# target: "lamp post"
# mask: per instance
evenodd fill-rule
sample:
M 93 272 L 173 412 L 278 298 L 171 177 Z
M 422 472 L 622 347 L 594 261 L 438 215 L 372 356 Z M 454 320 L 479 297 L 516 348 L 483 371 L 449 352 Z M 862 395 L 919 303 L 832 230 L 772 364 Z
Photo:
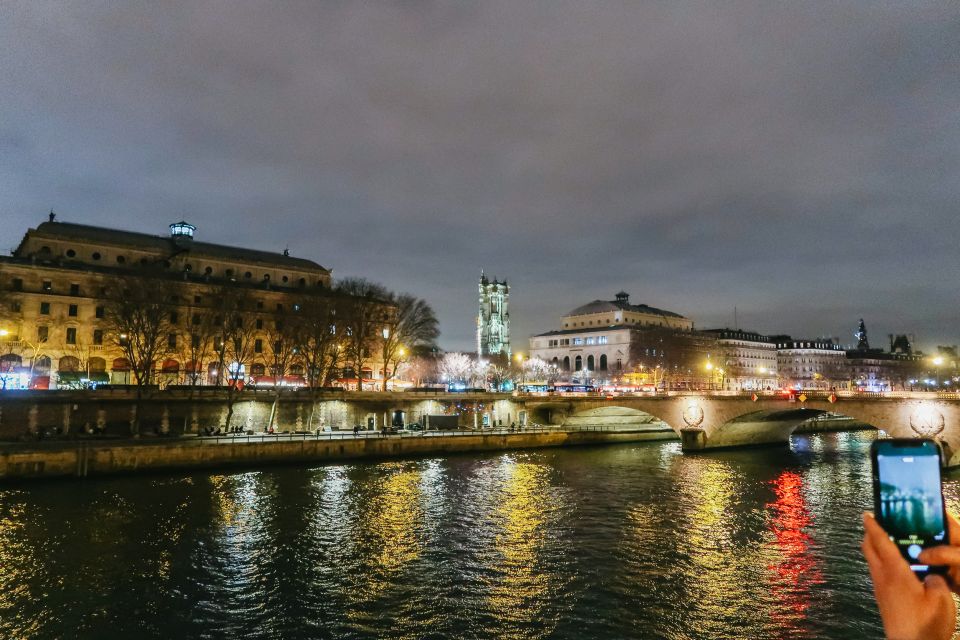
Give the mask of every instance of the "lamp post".
M 521 383 L 521 389 L 525 382 L 525 373 L 523 363 L 524 365 L 524 356 L 522 353 L 518 353 L 514 356 L 519 365 L 520 371 Z
M 944 358 L 941 356 L 937 356 L 931 359 L 933 364 L 934 364 L 936 373 L 936 385 L 939 390 L 940 384 L 940 375 L 939 373 L 941 365 L 944 363 Z

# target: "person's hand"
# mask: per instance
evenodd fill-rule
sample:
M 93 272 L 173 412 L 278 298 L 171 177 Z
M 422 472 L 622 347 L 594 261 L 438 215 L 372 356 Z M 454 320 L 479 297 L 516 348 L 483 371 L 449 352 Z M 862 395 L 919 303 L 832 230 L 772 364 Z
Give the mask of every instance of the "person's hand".
M 947 567 L 947 574 L 950 585 L 954 592 L 960 594 L 960 523 L 952 514 L 948 513 L 947 520 L 950 544 L 925 549 L 918 558 L 919 563 L 933 565 L 943 565 Z
M 863 518 L 865 530 L 862 549 L 868 564 L 886 637 L 890 640 L 947 640 L 951 638 L 955 629 L 956 609 L 950 589 L 945 579 L 938 575 L 930 575 L 923 582 L 919 581 L 898 549 L 871 514 L 865 513 Z

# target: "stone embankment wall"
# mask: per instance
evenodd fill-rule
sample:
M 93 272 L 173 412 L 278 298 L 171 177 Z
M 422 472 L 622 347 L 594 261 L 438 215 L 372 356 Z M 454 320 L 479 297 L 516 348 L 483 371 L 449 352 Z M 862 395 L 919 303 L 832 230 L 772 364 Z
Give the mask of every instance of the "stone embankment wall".
M 0 392 L 0 441 L 32 439 L 45 435 L 66 436 L 94 432 L 118 436 L 130 436 L 136 403 L 132 391 L 115 391 L 39 392 Z M 451 403 L 400 393 L 321 393 L 314 404 L 307 393 L 290 391 L 281 395 L 274 426 L 279 430 L 296 431 L 326 427 L 349 430 L 356 424 L 378 427 L 391 422 L 394 411 L 403 411 L 405 423 L 423 421 L 424 416 L 451 414 Z M 225 427 L 227 415 L 226 391 L 206 388 L 197 393 L 162 391 L 149 394 L 140 402 L 140 433 L 185 434 L 196 433 L 205 428 Z M 237 394 L 231 425 L 254 431 L 263 431 L 267 425 L 274 399 L 272 392 L 247 390 Z M 486 394 L 481 400 L 469 403 L 472 409 L 479 407 L 494 421 L 507 425 L 519 420 L 518 409 L 506 396 Z M 461 426 L 477 427 L 478 416 L 467 411 L 458 417 Z
M 528 433 L 352 438 L 282 438 L 264 441 L 260 439 L 249 441 L 242 437 L 229 442 L 200 438 L 187 438 L 158 442 L 56 442 L 0 445 L 0 480 L 22 480 L 40 478 L 100 476 L 114 474 L 209 468 L 252 467 L 286 463 L 309 464 L 353 460 L 502 450 L 603 444 L 677 438 L 672 430 L 659 432 L 647 430 L 632 432 L 575 432 L 555 431 Z

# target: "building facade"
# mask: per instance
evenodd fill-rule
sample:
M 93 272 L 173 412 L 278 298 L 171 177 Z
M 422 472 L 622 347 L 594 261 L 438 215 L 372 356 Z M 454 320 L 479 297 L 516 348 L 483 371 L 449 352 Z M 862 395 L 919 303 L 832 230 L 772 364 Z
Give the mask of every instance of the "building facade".
M 725 328 L 704 331 L 716 337 L 716 353 L 711 355 L 711 365 L 714 370 L 720 369 L 718 376 L 722 381 L 722 386 L 726 389 L 741 391 L 777 389 L 778 353 L 776 345 L 770 337 L 754 332 Z
M 52 213 L 49 220 L 28 231 L 10 257 L 0 257 L 0 378 L 5 388 L 50 388 L 98 383 L 133 384 L 132 366 L 122 346 L 129 337 L 116 334 L 110 321 L 111 297 L 120 283 L 138 293 L 155 289 L 171 292 L 164 304 L 166 333 L 160 346 L 153 381 L 162 384 L 184 383 L 188 378 L 201 384 L 222 383 L 224 375 L 205 343 L 223 339 L 201 329 L 202 319 L 217 316 L 226 292 L 242 293 L 249 302 L 249 357 L 231 364 L 238 380 L 254 382 L 271 378 L 276 372 L 275 334 L 279 316 L 299 309 L 301 304 L 331 298 L 331 271 L 312 261 L 280 253 L 232 247 L 195 240 L 195 227 L 185 222 L 171 223 L 168 237 L 56 221 Z M 293 382 L 304 379 L 303 365 L 292 361 L 280 374 L 290 374 Z M 380 367 L 371 360 L 369 371 L 372 378 Z M 206 353 L 203 359 L 189 354 Z
M 512 355 L 510 336 L 509 287 L 506 281 L 500 282 L 495 278 L 491 281 L 482 273 L 478 285 L 477 346 L 477 354 L 480 359 L 488 358 L 501 359 L 509 362 Z
M 530 340 L 530 356 L 556 365 L 566 380 L 577 382 L 655 385 L 676 388 L 703 388 L 711 377 L 703 365 L 716 342 L 714 336 L 693 330 L 693 322 L 681 314 L 645 305 L 631 305 L 628 293 L 618 292 L 612 301 L 596 300 L 576 308 L 560 318 L 561 329 L 532 336 Z
M 801 389 L 820 389 L 845 388 L 848 378 L 846 351 L 832 339 L 824 338 L 813 340 L 795 340 L 788 336 L 773 336 L 777 349 L 777 367 L 780 386 Z

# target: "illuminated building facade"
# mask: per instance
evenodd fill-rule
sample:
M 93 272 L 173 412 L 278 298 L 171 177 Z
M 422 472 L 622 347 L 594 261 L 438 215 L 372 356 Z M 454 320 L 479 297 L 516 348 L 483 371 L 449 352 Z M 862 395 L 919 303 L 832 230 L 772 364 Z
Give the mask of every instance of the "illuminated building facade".
M 741 391 L 776 389 L 778 365 L 777 347 L 771 338 L 754 332 L 725 328 L 704 331 L 716 337 L 716 351 L 710 354 L 711 365 L 720 371 L 716 374 L 725 389 Z
M 495 278 L 491 281 L 482 273 L 478 285 L 477 346 L 477 353 L 479 358 L 498 358 L 509 362 L 511 355 L 509 301 L 509 287 L 506 281 L 500 282 Z
M 795 340 L 788 336 L 783 335 L 772 337 L 777 347 L 778 375 L 781 386 L 802 389 L 820 389 L 843 388 L 847 387 L 848 373 L 846 353 L 843 347 L 829 338 L 823 338 L 812 340 Z
M 715 337 L 693 330 L 693 321 L 677 313 L 644 305 L 631 305 L 628 293 L 619 292 L 613 301 L 596 300 L 576 308 L 561 318 L 561 329 L 536 335 L 530 338 L 530 358 L 539 358 L 556 366 L 563 376 L 571 380 L 604 382 L 623 381 L 632 377 L 645 383 L 672 385 L 705 384 L 706 375 L 701 366 L 715 345 Z
M 144 288 L 162 280 L 177 291 L 169 310 L 171 327 L 155 379 L 160 384 L 183 383 L 186 372 L 204 371 L 200 381 L 210 383 L 215 374 L 212 362 L 186 362 L 184 343 L 197 339 L 193 328 L 199 313 L 217 309 L 216 292 L 231 288 L 245 289 L 256 302 L 251 314 L 257 317 L 250 361 L 237 364 L 244 380 L 270 375 L 269 336 L 272 319 L 280 310 L 289 310 L 308 296 L 330 296 L 331 271 L 310 260 L 290 256 L 287 251 L 278 253 L 200 242 L 194 238 L 196 227 L 185 222 L 171 223 L 169 236 L 160 236 L 56 221 L 52 213 L 49 220 L 28 231 L 10 257 L 0 257 L 0 379 L 4 388 L 56 388 L 98 383 L 132 384 L 131 364 L 126 360 L 105 318 L 106 295 L 119 280 L 140 279 Z M 371 361 L 370 378 L 382 367 Z M 295 378 L 303 376 L 294 364 L 290 370 Z

